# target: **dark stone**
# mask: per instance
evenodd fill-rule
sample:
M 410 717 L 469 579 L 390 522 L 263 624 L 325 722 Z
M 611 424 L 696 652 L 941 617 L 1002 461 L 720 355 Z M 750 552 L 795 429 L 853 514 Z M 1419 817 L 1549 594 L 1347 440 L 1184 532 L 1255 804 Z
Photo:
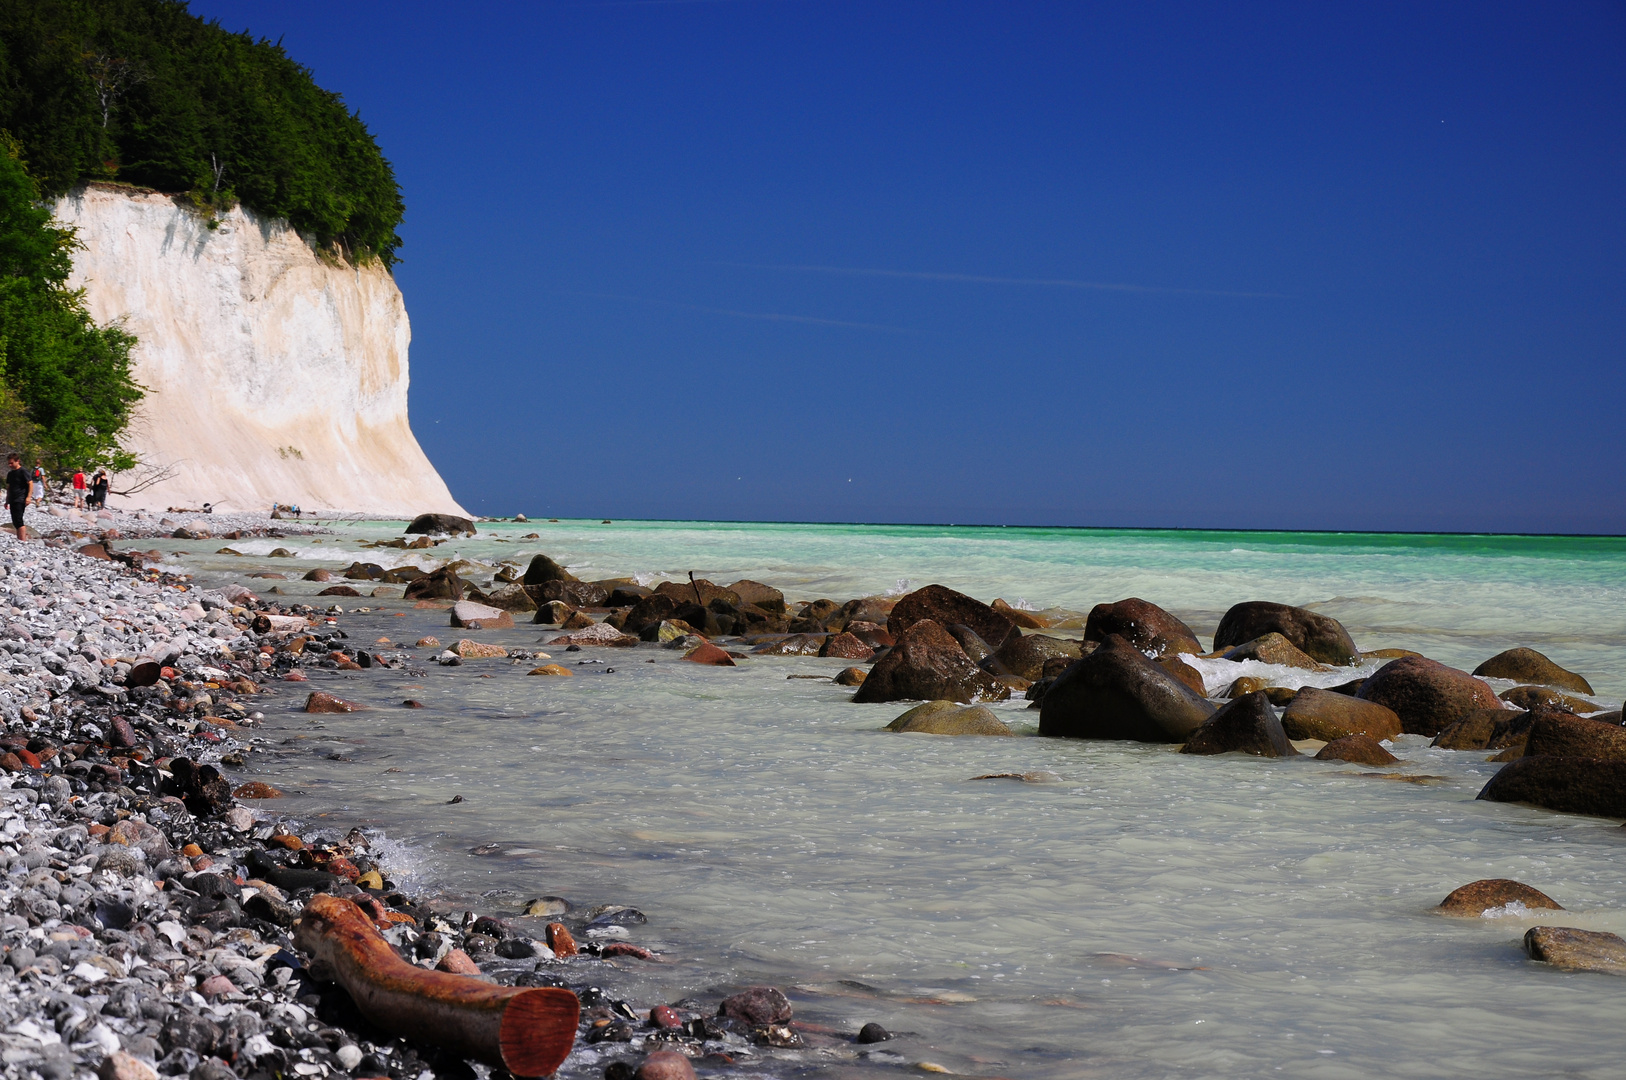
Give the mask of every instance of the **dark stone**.
M 654 594 L 651 590 L 645 587 L 636 585 L 619 585 L 610 591 L 605 601 L 605 606 L 613 608 L 623 608 L 634 607 L 642 600 Z
M 871 1044 L 891 1040 L 894 1036 L 878 1022 L 869 1022 L 862 1027 L 856 1038 L 856 1042 L 863 1044 Z
M 1290 739 L 1317 739 L 1329 742 L 1353 734 L 1364 734 L 1376 741 L 1391 740 L 1403 733 L 1397 714 L 1387 706 L 1327 690 L 1311 687 L 1299 689 L 1290 702 L 1282 718 L 1283 728 Z
M 911 623 L 891 650 L 877 662 L 853 698 L 854 702 L 884 702 L 900 700 L 949 700 L 967 702 L 1008 699 L 1011 690 L 994 676 L 975 665 L 953 637 L 935 621 L 927 619 Z
M 1200 654 L 1203 650 L 1194 632 L 1179 619 L 1156 605 L 1138 598 L 1131 597 L 1114 603 L 1096 605 L 1088 615 L 1084 636 L 1085 641 L 1103 642 L 1107 636 L 1116 634 L 1142 651 L 1162 656 L 1173 653 Z
M 1201 673 L 1180 659 L 1178 655 L 1163 655 L 1155 661 L 1160 667 L 1201 697 L 1207 696 L 1205 683 Z
M 1585 678 L 1558 665 L 1536 650 L 1524 647 L 1519 647 L 1497 654 L 1476 667 L 1472 674 L 1483 677 L 1508 679 L 1521 683 L 1537 683 L 1592 695 L 1593 689 Z
M 361 595 L 355 588 L 345 585 L 333 585 L 322 590 L 315 595 L 320 596 L 358 597 Z
M 1215 632 L 1214 647 L 1216 651 L 1235 647 L 1271 632 L 1280 633 L 1311 658 L 1322 663 L 1347 666 L 1359 661 L 1360 655 L 1348 633 L 1337 620 L 1303 608 L 1263 601 L 1253 601 L 1235 605 L 1227 611 Z
M 125 687 L 130 688 L 152 686 L 157 683 L 161 675 L 161 666 L 155 661 L 143 661 L 132 666 L 125 679 Z
M 1615 934 L 1567 927 L 1538 926 L 1527 931 L 1524 940 L 1525 949 L 1533 959 L 1567 970 L 1592 971 L 1617 975 L 1626 974 L 1626 940 Z
M 874 656 L 874 650 L 851 634 L 844 632 L 831 636 L 825 643 L 819 654 L 821 657 L 864 660 Z
M 852 620 L 845 625 L 844 632 L 852 635 L 873 649 L 878 649 L 895 645 L 895 640 L 884 625 L 860 620 Z
M 526 570 L 522 580 L 524 585 L 534 587 L 549 582 L 561 582 L 574 583 L 580 580 L 568 572 L 563 566 L 544 554 L 535 555 Z M 549 597 L 554 599 L 559 597 Z
M 1438 910 L 1451 916 L 1478 917 L 1488 910 L 1501 909 L 1514 902 L 1531 909 L 1564 910 L 1560 905 L 1538 890 L 1512 879 L 1483 879 L 1463 886 L 1450 893 L 1440 904 Z
M 1384 748 L 1379 741 L 1364 733 L 1353 733 L 1331 740 L 1314 756 L 1317 761 L 1343 761 L 1375 767 L 1384 767 L 1396 763 L 1400 760 Z
M 389 572 L 378 563 L 368 563 L 354 562 L 351 566 L 342 571 L 342 575 L 346 580 L 382 581 L 387 577 Z
M 1544 755 L 1522 757 L 1507 764 L 1483 788 L 1477 798 L 1492 801 L 1525 803 L 1556 811 L 1612 818 L 1626 818 L 1626 762 Z
M 602 586 L 589 582 L 552 580 L 535 586 L 527 585 L 526 589 L 538 603 L 558 600 L 568 603 L 575 607 L 603 607 L 608 598 L 608 593 Z
M 692 603 L 702 606 L 708 606 L 713 600 L 722 599 L 731 607 L 738 606 L 742 601 L 739 594 L 700 577 L 692 582 L 666 581 L 656 586 L 655 593 L 670 597 L 681 605 Z
M 1626 763 L 1626 729 L 1620 726 L 1549 709 L 1532 710 L 1525 755 L 1531 757 L 1543 755 L 1586 758 Z
M 406 528 L 404 533 L 411 534 L 442 535 L 453 535 L 476 531 L 473 523 L 470 519 L 448 514 L 430 513 L 417 516 Z
M 1601 712 L 1600 707 L 1593 702 L 1571 696 L 1551 687 L 1535 685 L 1520 685 L 1499 694 L 1500 699 L 1519 709 L 1527 710 L 1540 706 L 1546 706 L 1577 714 Z
M 500 941 L 496 947 L 495 952 L 497 956 L 507 959 L 524 959 L 537 955 L 537 950 L 533 942 L 526 938 L 520 937 L 512 937 Z
M 1500 708 L 1475 710 L 1439 733 L 1431 745 L 1440 748 L 1456 750 L 1479 750 L 1504 748 L 1528 735 L 1532 714 L 1527 711 L 1515 712 Z
M 1404 733 L 1434 736 L 1475 710 L 1498 707 L 1498 700 L 1489 685 L 1467 673 L 1423 657 L 1403 657 L 1389 662 L 1365 680 L 1357 696 L 1361 700 L 1373 701 L 1390 708 L 1399 718 Z
M 752 650 L 753 654 L 767 656 L 819 656 L 828 638 L 825 634 L 794 634 L 787 637 L 765 642 Z
M 198 765 L 188 758 L 180 757 L 170 761 L 170 778 L 163 783 L 163 793 L 181 798 L 189 812 L 200 817 L 217 814 L 233 806 L 230 783 L 211 765 Z
M 213 1054 L 223 1033 L 218 1025 L 198 1014 L 185 1011 L 176 1011 L 162 1028 L 160 1034 L 161 1045 L 170 1050 L 179 1049 L 190 1050 L 201 1055 Z
M 1045 661 L 1062 657 L 1070 662 L 1082 657 L 1082 651 L 1077 641 L 1036 634 L 1032 635 L 1015 634 L 1011 636 L 995 655 L 1009 672 L 1022 678 L 1034 680 L 1044 677 Z
M 717 1016 L 730 1018 L 752 1026 L 789 1023 L 792 1016 L 792 1006 L 784 994 L 776 988 L 767 986 L 754 986 L 724 1000 L 719 1007 Z
M 631 607 L 622 628 L 625 632 L 637 634 L 646 626 L 654 625 L 671 618 L 679 605 L 678 601 L 669 595 L 658 593 L 653 593 L 640 599 Z
M 984 641 L 992 652 L 997 652 L 1017 630 L 1013 622 L 990 607 L 971 597 L 934 583 L 908 594 L 899 600 L 888 615 L 887 630 L 900 643 L 905 631 L 918 622 L 928 620 L 945 628 L 963 624 Z
M 309 571 L 303 576 L 302 580 L 317 582 L 326 582 L 332 580 L 332 574 L 329 570 L 322 568 L 317 568 Z
M 256 894 L 243 903 L 244 914 L 284 928 L 291 927 L 298 916 L 298 912 L 290 905 L 283 901 L 271 897 L 262 892 Z
M 743 579 L 728 586 L 728 590 L 737 594 L 742 602 L 747 603 L 771 613 L 783 615 L 787 612 L 783 593 L 779 590 L 758 582 L 747 579 Z
M 1039 734 L 1063 737 L 1173 743 L 1184 742 L 1214 713 L 1216 707 L 1178 680 L 1120 636 L 1111 635 L 1091 653 L 1065 669 L 1042 700 Z
M 797 617 L 789 624 L 792 633 L 822 633 L 830 629 L 833 621 L 836 633 L 844 628 L 845 620 L 836 617 L 841 606 L 828 599 L 819 599 L 809 603 L 797 613 Z
M 447 599 L 455 601 L 464 599 L 465 584 L 450 567 L 442 567 L 407 585 L 405 591 L 405 599 Z
M 1255 691 L 1227 703 L 1191 734 L 1182 749 L 1181 753 L 1208 755 L 1238 752 L 1264 757 L 1282 757 L 1297 756 L 1298 752 L 1290 743 L 1266 695 Z

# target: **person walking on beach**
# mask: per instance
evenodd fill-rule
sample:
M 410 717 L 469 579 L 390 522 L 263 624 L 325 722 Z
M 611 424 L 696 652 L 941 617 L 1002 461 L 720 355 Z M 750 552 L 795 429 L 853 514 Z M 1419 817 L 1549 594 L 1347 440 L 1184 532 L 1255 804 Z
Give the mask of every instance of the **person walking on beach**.
M 43 462 L 37 458 L 31 476 L 31 499 L 37 506 L 45 503 L 46 489 L 46 478 L 43 466 Z
M 105 469 L 98 469 L 93 481 L 92 492 L 92 500 L 97 509 L 105 509 L 105 502 L 109 487 L 109 478 Z
M 26 541 L 27 537 L 24 522 L 24 513 L 29 500 L 31 483 L 29 475 L 22 467 L 22 460 L 20 454 L 12 453 L 7 457 L 8 471 L 6 478 L 6 500 L 16 532 L 19 541 Z
M 82 469 L 76 469 L 71 481 L 73 490 L 74 508 L 82 510 L 85 508 L 85 500 L 87 484 L 85 476 Z

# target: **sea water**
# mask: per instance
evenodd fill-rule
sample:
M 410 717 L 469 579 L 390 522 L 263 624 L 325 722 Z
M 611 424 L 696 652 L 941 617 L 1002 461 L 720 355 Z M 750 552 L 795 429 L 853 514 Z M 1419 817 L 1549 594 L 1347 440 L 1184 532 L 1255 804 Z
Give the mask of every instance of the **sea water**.
M 487 661 L 409 671 L 322 672 L 264 701 L 266 746 L 249 771 L 291 793 L 275 809 L 342 830 L 363 822 L 389 835 L 398 879 L 425 894 L 501 914 L 540 894 L 637 906 L 650 918 L 629 937 L 669 962 L 628 962 L 616 985 L 646 1005 L 770 982 L 791 994 L 799 1017 L 847 1033 L 872 1019 L 903 1035 L 890 1043 L 806 1050 L 746 1068 L 759 1073 L 841 1072 L 869 1062 L 1008 1077 L 1620 1075 L 1626 978 L 1557 972 L 1524 957 L 1518 942 L 1529 925 L 1556 924 L 1626 933 L 1626 837 L 1618 823 L 1475 800 L 1496 764 L 1407 735 L 1393 746 L 1402 764 L 1382 770 L 1312 760 L 1182 756 L 1167 747 L 1040 738 L 1025 700 L 995 706 L 1022 738 L 947 738 L 880 731 L 905 705 L 858 705 L 828 680 L 846 661 L 756 657 L 724 670 L 685 664 L 669 649 L 550 650 L 575 677 L 527 677 L 531 663 Z M 895 592 L 936 581 L 984 599 L 1077 611 L 1135 594 L 1175 611 L 1207 641 L 1226 606 L 1255 598 L 1310 605 L 1343 621 L 1362 648 L 1408 647 L 1464 669 L 1512 645 L 1530 645 L 1588 677 L 1604 705 L 1626 694 L 1626 539 L 586 522 L 495 524 L 426 552 L 379 551 L 360 542 L 399 534 L 400 523 L 338 524 L 331 536 L 234 543 L 244 557 L 210 555 L 210 542 L 162 542 L 206 582 L 362 560 L 433 567 L 451 558 L 520 565 L 544 551 L 582 577 L 760 579 L 798 600 Z M 1568 910 L 1452 920 L 1430 910 L 1454 887 L 1485 877 L 1515 877 L 1551 895 Z M 340 623 L 354 644 L 453 636 L 444 612 L 381 599 L 348 600 Z M 319 687 L 372 706 L 364 713 L 313 717 L 297 712 L 305 690 Z M 524 625 L 471 636 L 529 650 L 554 634 Z M 1374 669 L 1352 671 L 1268 674 L 1329 685 Z M 1242 666 L 1204 663 L 1210 691 L 1218 694 Z M 583 1047 L 564 1073 L 595 1076 L 603 1059 Z M 1040 782 L 977 778 L 998 773 L 1052 774 Z M 285 592 L 313 595 L 322 585 L 289 580 Z

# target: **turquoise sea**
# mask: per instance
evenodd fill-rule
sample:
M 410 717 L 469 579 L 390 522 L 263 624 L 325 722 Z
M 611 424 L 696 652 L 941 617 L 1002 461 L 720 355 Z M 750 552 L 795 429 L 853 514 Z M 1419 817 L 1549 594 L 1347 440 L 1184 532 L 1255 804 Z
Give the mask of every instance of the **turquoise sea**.
M 407 882 L 452 904 L 509 912 L 538 894 L 635 905 L 650 917 L 630 938 L 672 960 L 618 974 L 643 1007 L 759 981 L 785 986 L 803 1018 L 849 1032 L 871 1019 L 909 1036 L 865 1049 L 846 1043 L 737 1066 L 728 1075 L 834 1074 L 869 1063 L 1008 1077 L 1619 1075 L 1626 979 L 1556 972 L 1525 959 L 1518 941 L 1538 921 L 1626 933 L 1626 831 L 1613 822 L 1477 801 L 1489 754 L 1433 750 L 1417 736 L 1397 740 L 1401 765 L 1383 772 L 1315 760 L 1183 757 L 1166 747 L 1040 739 L 1025 701 L 998 706 L 1020 739 L 943 738 L 880 731 L 905 705 L 857 705 L 827 680 L 844 662 L 802 658 L 749 659 L 734 669 L 702 669 L 652 646 L 552 655 L 579 673 L 571 679 L 526 677 L 530 664 L 483 660 L 424 672 L 321 672 L 267 700 L 261 747 L 247 771 L 291 792 L 274 809 L 344 829 L 360 821 L 385 830 Z M 407 554 L 360 545 L 399 534 L 402 523 L 348 522 L 323 537 L 235 543 L 243 558 L 213 554 L 216 542 L 164 542 L 202 580 L 272 584 L 247 574 L 372 561 L 433 567 L 451 558 L 521 566 L 544 551 L 582 577 L 760 579 L 796 599 L 894 593 L 936 581 L 983 599 L 1084 614 L 1095 603 L 1137 595 L 1177 612 L 1206 641 L 1229 604 L 1261 598 L 1311 606 L 1344 622 L 1362 648 L 1404 647 L 1466 669 L 1512 645 L 1530 645 L 1590 679 L 1604 705 L 1626 696 L 1626 538 L 1597 538 L 574 521 L 482 524 L 477 537 Z M 1449 890 L 1474 879 L 1507 876 L 1543 889 L 1568 911 L 1453 921 L 1430 911 Z M 355 642 L 451 635 L 444 612 L 371 597 L 344 601 L 340 624 Z M 311 718 L 295 710 L 313 687 L 370 704 L 368 712 Z M 532 650 L 554 634 L 525 625 L 479 638 Z M 564 1071 L 584 1078 L 603 1070 L 598 1049 L 582 1048 Z M 1203 668 L 1215 694 L 1242 668 L 1216 660 Z M 972 779 L 991 772 L 1054 772 L 1050 783 Z M 1331 685 L 1376 667 L 1322 674 L 1262 673 Z M 274 582 L 289 594 L 314 594 L 320 584 Z

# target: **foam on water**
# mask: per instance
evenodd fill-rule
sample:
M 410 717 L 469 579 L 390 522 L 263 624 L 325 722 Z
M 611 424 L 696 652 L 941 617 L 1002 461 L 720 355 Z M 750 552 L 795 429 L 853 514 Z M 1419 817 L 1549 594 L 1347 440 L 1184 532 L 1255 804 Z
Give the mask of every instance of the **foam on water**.
M 880 731 L 905 705 L 853 705 L 849 691 L 789 674 L 832 674 L 847 662 L 804 657 L 745 660 L 737 669 L 696 668 L 665 649 L 556 653 L 575 678 L 526 678 L 529 665 L 486 660 L 424 673 L 311 671 L 309 685 L 374 705 L 371 711 L 314 718 L 295 712 L 302 693 L 267 700 L 265 777 L 291 794 L 279 806 L 302 816 L 382 827 L 410 853 L 412 880 L 479 908 L 547 894 L 636 905 L 651 916 L 631 937 L 675 962 L 634 967 L 644 1004 L 757 981 L 787 986 L 802 1016 L 853 1031 L 868 1019 L 917 1036 L 876 1049 L 970 1074 L 1030 1077 L 1236 1075 L 1611 1076 L 1619 1069 L 1626 979 L 1554 972 L 1519 951 L 1523 931 L 1541 922 L 1626 933 L 1621 829 L 1615 823 L 1475 800 L 1497 765 L 1405 735 L 1392 744 L 1402 764 L 1380 772 L 1342 763 L 1180 755 L 1170 747 L 1018 737 L 960 739 Z M 459 541 L 435 549 L 440 556 L 552 555 L 591 578 L 651 567 L 727 582 L 746 575 L 805 598 L 884 591 L 901 577 L 1074 609 L 1135 594 L 1182 612 L 1205 637 L 1229 602 L 1266 598 L 1309 603 L 1348 622 L 1359 645 L 1410 647 L 1464 667 L 1515 644 L 1533 644 L 1617 699 L 1626 688 L 1626 549 L 1592 541 L 1495 541 L 1485 538 L 1244 541 L 1211 534 L 1062 534 L 1056 530 L 935 530 L 535 523 L 492 530 L 547 531 L 544 545 Z M 1513 877 L 1541 889 L 1568 909 L 1451 920 L 1430 910 L 1454 887 L 1485 877 Z M 344 617 L 353 641 L 445 634 L 446 613 L 373 602 L 374 613 Z M 1337 685 L 1377 666 L 1322 672 L 1194 659 L 1211 691 L 1255 672 L 1284 685 Z M 537 630 L 480 631 L 480 639 L 535 649 Z M 596 1051 L 580 1051 L 565 1072 L 582 1079 L 603 1068 Z M 1030 734 L 1038 714 L 1013 700 L 1000 715 Z M 844 1061 L 807 1054 L 801 1071 L 833 1071 Z M 200 556 L 203 565 L 243 573 L 245 561 Z M 1023 773 L 1040 782 L 972 777 Z M 384 529 L 346 526 L 357 539 Z

